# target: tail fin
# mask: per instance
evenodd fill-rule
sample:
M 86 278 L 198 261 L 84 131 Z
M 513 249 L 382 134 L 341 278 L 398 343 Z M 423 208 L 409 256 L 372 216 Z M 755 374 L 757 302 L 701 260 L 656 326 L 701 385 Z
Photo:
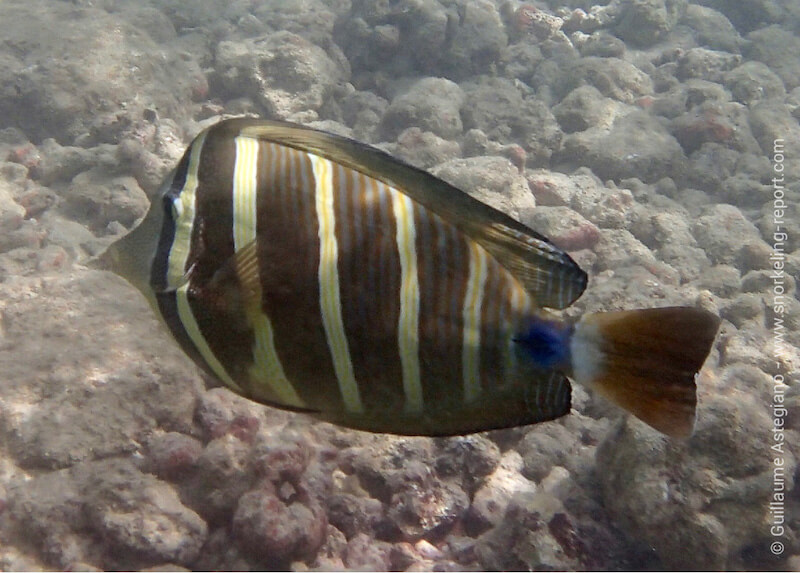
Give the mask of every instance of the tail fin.
M 668 307 L 654 309 L 588 314 L 576 324 L 570 343 L 572 377 L 578 382 L 593 388 L 649 425 L 663 433 L 673 437 L 685 437 L 691 434 L 694 425 L 696 400 L 695 376 L 702 366 L 712 346 L 719 324 L 719 318 L 708 311 L 686 307 Z

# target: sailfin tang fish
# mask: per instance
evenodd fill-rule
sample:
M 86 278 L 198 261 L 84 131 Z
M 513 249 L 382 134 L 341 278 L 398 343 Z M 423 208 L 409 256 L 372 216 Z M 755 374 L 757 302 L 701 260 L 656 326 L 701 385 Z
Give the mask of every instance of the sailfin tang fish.
M 713 343 L 720 319 L 696 308 L 670 308 L 586 315 L 576 322 L 565 321 L 546 309 L 562 309 L 575 302 L 587 285 L 587 276 L 569 256 L 529 228 L 450 185 L 379 150 L 350 139 L 288 123 L 235 118 L 218 123 L 196 136 L 138 227 L 107 250 L 98 261 L 141 290 L 185 351 L 210 375 L 235 392 L 262 403 L 304 412 L 323 420 L 358 429 L 412 435 L 452 435 L 535 423 L 560 417 L 570 411 L 570 378 L 593 387 L 655 428 L 669 435 L 684 436 L 692 431 L 695 413 L 695 378 Z

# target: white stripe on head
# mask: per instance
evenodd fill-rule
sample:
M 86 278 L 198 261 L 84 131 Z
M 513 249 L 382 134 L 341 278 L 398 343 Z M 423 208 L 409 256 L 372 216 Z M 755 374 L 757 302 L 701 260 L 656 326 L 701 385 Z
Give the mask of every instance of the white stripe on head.
M 168 258 L 167 289 L 175 289 L 176 303 L 179 318 L 189 338 L 210 369 L 230 388 L 241 393 L 242 389 L 230 376 L 225 368 L 216 357 L 204 337 L 191 308 L 189 300 L 189 283 L 185 279 L 187 263 L 191 246 L 191 235 L 195 223 L 198 176 L 202 151 L 208 132 L 208 130 L 200 134 L 192 145 L 186 179 L 183 188 L 173 202 L 173 215 L 175 222 L 175 234 Z

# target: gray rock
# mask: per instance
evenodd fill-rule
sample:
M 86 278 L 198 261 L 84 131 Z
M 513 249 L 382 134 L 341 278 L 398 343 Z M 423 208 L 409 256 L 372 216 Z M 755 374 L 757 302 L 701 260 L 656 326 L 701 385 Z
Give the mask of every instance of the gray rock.
M 181 503 L 175 490 L 169 485 L 139 471 L 128 461 L 111 460 L 79 464 L 74 468 L 43 474 L 34 480 L 13 486 L 14 500 L 9 510 L 26 529 L 36 534 L 35 540 L 50 562 L 61 568 L 74 568 L 82 563 L 104 569 L 138 569 L 156 564 L 170 562 L 188 566 L 196 559 L 207 536 L 207 526 L 199 516 Z
M 460 482 L 467 493 L 471 495 L 487 476 L 494 472 L 501 460 L 501 452 L 497 445 L 481 434 L 458 436 L 442 440 L 437 443 L 438 448 L 435 468 L 438 475 L 445 479 L 454 478 Z
M 559 248 L 569 251 L 574 251 L 593 248 L 600 239 L 600 231 L 598 227 L 570 208 L 566 207 L 546 207 L 542 206 L 535 209 L 529 216 L 523 217 L 524 223 L 550 239 Z
M 529 431 L 517 447 L 522 459 L 521 473 L 527 478 L 537 483 L 541 483 L 551 472 L 555 466 L 564 466 L 566 459 L 569 455 L 570 444 L 574 439 L 565 427 L 557 423 Z
M 757 209 L 771 200 L 773 190 L 772 186 L 754 177 L 738 173 L 721 183 L 722 191 L 719 195 L 721 199 L 729 203 L 737 205 L 744 209 Z M 758 251 L 752 251 L 747 258 L 749 262 L 742 262 L 749 265 L 759 264 L 753 257 Z M 762 163 L 767 163 L 768 159 L 762 156 L 758 158 Z M 740 155 L 740 161 L 738 167 L 742 168 L 743 159 Z M 759 257 L 764 261 L 764 257 Z M 761 171 L 764 173 L 769 171 Z
M 218 527 L 210 533 L 194 568 L 212 571 L 225 571 L 244 570 L 251 566 L 251 561 L 246 558 L 232 537 L 229 527 Z
M 48 246 L 57 246 L 63 249 L 68 256 L 70 261 L 79 261 L 86 260 L 87 256 L 96 256 L 105 249 L 106 243 L 97 238 L 85 226 L 59 214 L 52 211 L 44 212 L 38 222 L 39 232 L 46 232 L 46 242 Z
M 706 6 L 689 3 L 686 7 L 681 22 L 691 28 L 695 38 L 700 45 L 709 49 L 737 53 L 744 42 L 730 20 L 722 13 Z
M 140 295 L 120 279 L 106 273 L 82 272 L 41 281 L 3 285 L 5 344 L 0 351 L 0 364 L 9 377 L 2 389 L 3 415 L 11 449 L 26 467 L 59 468 L 81 461 L 133 452 L 155 427 L 183 432 L 191 428 L 199 381 L 196 369 L 164 332 Z M 141 316 L 140 320 L 131 323 L 130 316 Z
M 406 462 L 417 461 L 429 466 L 433 466 L 433 444 L 428 440 L 416 440 L 401 438 L 393 438 L 382 441 L 373 440 L 366 445 L 353 447 L 342 451 L 339 456 L 339 466 L 346 475 L 355 475 L 358 479 L 359 487 L 363 488 L 370 495 L 386 503 L 392 496 L 394 487 L 399 485 L 402 479 L 390 479 L 397 473 L 402 471 Z
M 739 209 L 731 205 L 720 204 L 710 206 L 703 215 L 695 220 L 692 231 L 699 246 L 705 250 L 709 258 L 716 264 L 722 263 L 729 264 L 737 261 L 744 246 L 750 243 L 758 243 L 762 241 L 757 229 L 742 213 Z
M 718 264 L 710 267 L 703 271 L 696 284 L 699 288 L 706 289 L 723 298 L 727 298 L 732 296 L 741 289 L 741 273 L 736 267 L 725 264 Z
M 372 539 L 367 533 L 360 533 L 348 542 L 347 546 L 344 552 L 344 563 L 349 569 L 356 570 L 366 570 L 381 571 L 388 570 L 391 560 L 391 545 L 383 541 Z
M 731 93 L 734 99 L 746 105 L 752 105 L 764 99 L 782 98 L 787 94 L 781 78 L 777 75 L 765 64 L 761 62 L 749 61 L 724 74 L 724 85 Z
M 752 0 L 748 2 L 741 2 L 737 0 L 703 0 L 703 4 L 715 9 L 724 14 L 736 27 L 743 34 L 762 28 L 767 24 L 780 23 L 790 20 L 798 15 L 798 8 L 791 2 L 776 2 L 772 0 Z
M 254 442 L 259 429 L 269 426 L 277 426 L 285 423 L 289 415 L 284 411 L 268 408 L 237 395 L 224 388 L 213 388 L 203 394 L 197 412 L 198 421 L 209 439 L 213 439 L 228 435 L 250 444 Z
M 684 156 L 679 143 L 666 129 L 663 125 L 651 116 L 643 112 L 633 112 L 625 116 L 618 118 L 610 129 L 591 128 L 586 131 L 565 136 L 562 150 L 554 157 L 555 161 L 572 164 L 588 165 L 601 179 L 612 179 L 617 181 L 629 177 L 636 177 L 645 182 L 653 182 L 680 171 L 684 161 Z
M 766 332 L 758 325 L 757 329 L 750 324 L 744 323 L 741 328 L 723 339 L 720 345 L 720 365 L 727 366 L 737 364 L 752 365 L 765 372 L 779 373 L 780 361 L 776 361 L 772 351 L 770 353 L 771 345 Z
M 530 171 L 527 178 L 529 187 L 535 198 L 537 205 L 546 206 L 570 206 L 574 196 L 580 192 L 573 180 L 573 178 L 565 174 L 543 169 L 539 169 Z M 593 178 L 590 175 L 589 180 L 593 182 Z
M 530 171 L 528 177 L 528 183 L 538 205 L 547 206 L 570 206 L 583 215 L 588 205 L 599 202 L 606 192 L 604 185 L 587 167 L 580 167 L 571 175 L 565 174 L 543 169 Z
M 528 38 L 532 38 L 541 42 L 550 39 L 558 33 L 563 24 L 563 19 L 548 12 L 528 4 L 522 4 L 513 11 L 509 4 L 501 7 L 507 20 L 512 42 L 517 42 Z
M 465 84 L 466 100 L 463 110 L 465 128 L 481 129 L 490 139 L 503 143 L 515 143 L 521 145 L 526 150 L 528 163 L 534 166 L 541 166 L 546 164 L 554 150 L 558 148 L 562 135 L 560 128 L 549 108 L 537 99 L 526 97 L 514 83 L 506 79 L 481 77 L 478 81 Z
M 368 91 L 355 91 L 343 97 L 340 103 L 342 112 L 343 121 L 353 129 L 354 136 L 358 139 L 366 141 L 372 141 L 373 134 L 378 127 L 389 104 L 386 100 Z
M 351 493 L 339 492 L 330 496 L 327 501 L 327 512 L 329 523 L 339 529 L 349 540 L 360 533 L 368 534 L 379 529 L 385 518 L 383 504 L 377 499 L 367 496 L 355 495 Z
M 447 76 L 459 79 L 473 75 L 488 72 L 495 63 L 499 61 L 503 50 L 509 42 L 495 2 L 487 0 L 456 0 L 449 3 L 447 32 L 448 39 L 439 64 L 440 68 L 451 71 Z
M 177 432 L 158 433 L 148 441 L 148 465 L 152 472 L 163 479 L 178 480 L 185 477 L 196 469 L 203 451 L 203 446 L 200 441 L 188 435 Z
M 703 250 L 699 248 L 676 243 L 670 243 L 657 250 L 657 257 L 678 271 L 681 283 L 697 280 L 708 268 L 711 264 Z
M 625 567 L 624 560 L 619 558 L 622 550 L 619 540 L 609 529 L 607 525 L 591 519 L 577 517 L 568 510 L 562 500 L 576 496 L 575 486 L 564 467 L 555 467 L 535 492 L 520 492 L 511 499 L 503 521 L 496 527 L 480 535 L 475 543 L 474 552 L 481 568 L 491 570 L 541 570 L 614 569 Z
M 31 542 L 41 553 L 42 567 L 46 568 L 47 562 L 52 567 L 67 568 L 76 563 L 92 561 L 92 567 L 99 567 L 101 559 L 92 546 L 92 542 L 75 534 L 73 528 L 85 530 L 88 525 L 84 511 L 84 499 L 73 470 L 61 470 L 43 474 L 26 482 L 10 483 L 8 489 L 8 505 L 4 511 L 4 517 L 9 516 L 16 521 L 20 531 L 15 532 L 4 523 L 3 532 L 6 539 L 10 540 L 19 535 Z
M 561 128 L 566 134 L 585 130 L 592 127 L 607 128 L 611 126 L 616 118 L 624 113 L 625 107 L 613 99 L 604 97 L 595 87 L 589 85 L 580 87 L 572 91 L 557 105 L 553 109 L 553 113 L 558 121 Z
M 707 143 L 729 147 L 733 146 L 734 127 L 728 119 L 714 107 L 702 106 L 706 109 L 695 110 L 681 115 L 673 120 L 670 124 L 671 131 L 680 144 L 687 155 L 691 155 Z M 737 158 L 739 154 L 734 152 L 727 153 L 731 159 Z M 719 149 L 715 146 L 710 146 L 709 149 Z
M 5 78 L 15 77 L 14 82 L 4 82 L 0 90 L 0 116 L 8 118 L 35 142 L 54 136 L 62 143 L 68 143 L 96 129 L 100 122 L 111 121 L 110 134 L 119 132 L 131 118 L 141 114 L 144 109 L 155 109 L 176 119 L 185 119 L 191 103 L 193 85 L 205 79 L 191 55 L 185 59 L 161 48 L 142 30 L 128 23 L 126 19 L 97 8 L 34 1 L 6 6 L 0 32 L 10 44 L 28 46 L 19 52 L 6 51 L 0 59 L 0 75 Z M 139 88 L 144 85 L 150 86 L 146 91 Z M 82 86 L 80 90 L 73 89 L 78 83 Z
M 704 190 L 715 195 L 724 193 L 725 183 L 735 175 L 742 154 L 724 144 L 703 140 L 714 137 L 714 127 L 717 123 L 716 119 L 709 121 L 701 117 L 686 115 L 679 119 L 672 127 L 679 129 L 677 134 L 686 146 L 686 151 L 692 153 L 688 163 L 687 172 L 685 176 L 687 184 Z
M 634 103 L 639 97 L 652 94 L 654 90 L 652 81 L 648 74 L 627 61 L 618 58 L 594 57 L 585 57 L 576 61 L 564 69 L 560 70 L 559 76 L 563 84 L 562 93 L 566 93 L 579 86 L 585 84 L 591 85 L 598 89 L 604 96 L 629 104 Z
M 126 21 L 147 33 L 149 37 L 160 44 L 169 43 L 177 38 L 177 33 L 172 23 L 164 12 L 153 7 L 149 6 L 142 6 L 132 5 L 122 7 Z
M 0 230 L 5 239 L 0 240 L 0 251 L 7 251 L 22 245 L 17 244 L 7 239 L 8 235 L 17 230 L 24 225 L 24 219 L 26 215 L 26 208 L 14 200 L 14 195 L 21 194 L 21 190 L 13 189 L 12 185 L 4 180 L 0 180 Z
M 618 38 L 604 31 L 597 31 L 588 36 L 581 44 L 579 48 L 582 56 L 587 57 L 595 56 L 600 57 L 616 57 L 620 58 L 624 55 L 626 48 L 625 43 Z
M 765 270 L 760 269 L 751 271 L 742 277 L 742 292 L 749 293 L 763 293 L 770 292 L 775 285 L 775 276 L 779 270 L 784 270 L 783 267 L 775 269 Z M 793 296 L 797 289 L 797 282 L 790 272 L 779 276 L 781 280 L 781 285 L 783 288 L 783 294 Z
M 800 116 L 800 87 L 797 87 L 790 92 L 785 99 L 786 104 L 789 106 L 790 111 L 795 118 L 799 118 L 797 117 Z
M 323 544 L 319 549 L 315 558 L 310 565 L 321 569 L 330 570 L 344 570 L 343 556 L 347 546 L 347 540 L 342 532 L 329 523 Z
M 744 55 L 749 59 L 760 61 L 766 64 L 782 79 L 786 89 L 790 90 L 800 85 L 800 63 L 795 56 L 800 50 L 800 39 L 796 35 L 780 26 L 774 25 L 759 29 L 747 35 L 748 45 Z
M 133 177 L 111 177 L 103 171 L 95 169 L 79 174 L 73 178 L 72 183 L 62 194 L 63 201 L 62 212 L 97 232 L 107 227 L 109 222 L 117 221 L 126 228 L 132 227 L 134 223 L 143 217 L 149 207 L 149 202 L 144 192 Z
M 727 72 L 738 66 L 742 61 L 742 57 L 737 54 L 703 48 L 692 48 L 684 53 L 678 60 L 678 66 L 676 72 L 676 77 L 681 80 L 692 79 L 703 79 L 708 81 L 720 83 Z
M 337 20 L 333 38 L 341 45 L 353 68 L 359 72 L 368 84 L 379 77 L 413 76 L 421 73 L 459 80 L 474 74 L 487 73 L 497 64 L 508 41 L 503 24 L 495 4 L 486 0 L 473 1 L 461 0 L 426 2 L 407 0 L 392 4 L 376 4 L 369 0 L 354 0 L 349 14 Z
M 590 8 L 586 2 L 570 2 L 566 4 L 574 9 L 565 18 L 563 28 L 569 32 L 578 31 L 586 33 L 591 33 L 599 29 L 613 26 L 618 20 L 620 15 L 621 3 L 618 1 L 613 1 L 605 5 L 592 5 Z M 565 3 L 556 3 L 556 7 L 561 7 Z
M 762 522 L 767 512 L 768 483 L 771 477 L 768 435 L 746 430 L 769 422 L 763 406 L 734 391 L 735 397 L 708 395 L 698 414 L 698 427 L 688 444 L 670 443 L 631 418 L 616 429 L 598 449 L 598 474 L 601 478 L 606 503 L 629 535 L 653 547 L 667 568 L 725 568 L 752 539 L 765 535 Z
M 415 541 L 423 537 L 440 535 L 448 531 L 456 522 L 462 518 L 469 505 L 468 495 L 456 484 L 448 481 L 438 481 L 430 467 L 416 461 L 410 461 L 399 471 L 393 472 L 389 477 L 388 484 L 392 491 L 388 505 L 387 518 L 400 534 L 402 540 Z
M 136 123 L 121 136 L 121 140 L 115 151 L 111 167 L 131 173 L 149 196 L 154 197 L 163 180 L 179 161 L 189 141 L 184 141 L 184 130 L 190 136 L 196 134 L 201 126 L 191 126 L 185 130 L 177 126 L 173 121 L 166 119 L 158 119 L 153 122 L 144 121 Z M 102 163 L 97 167 L 103 167 Z
M 37 180 L 44 185 L 50 185 L 56 182 L 67 182 L 80 173 L 97 166 L 97 149 L 87 149 L 71 146 L 62 146 L 52 138 L 46 138 L 39 147 L 42 159 L 37 168 Z
M 351 477 L 349 489 L 352 495 L 364 496 L 362 489 L 385 505 L 386 527 L 380 527 L 381 537 L 414 542 L 422 538 L 444 535 L 461 519 L 469 504 L 469 498 L 460 484 L 459 476 L 440 478 L 435 470 L 432 441 L 406 438 L 389 438 L 381 436 L 366 447 L 354 448 L 340 455 L 340 469 L 348 476 L 356 476 L 358 487 L 354 487 Z
M 336 84 L 348 79 L 349 71 L 334 61 L 320 48 L 302 37 L 290 32 L 283 31 L 243 41 L 223 41 L 218 45 L 216 53 L 216 70 L 225 98 L 248 96 L 260 104 L 268 115 L 284 119 L 296 113 L 320 109 Z
M 383 116 L 381 124 L 381 132 L 384 138 L 394 139 L 404 130 L 410 127 L 417 127 L 424 131 L 429 131 L 445 139 L 451 139 L 461 134 L 463 130 L 460 112 L 465 96 L 460 87 L 450 80 L 430 77 L 418 80 L 394 97 Z
M 518 219 L 522 213 L 535 207 L 535 202 L 525 179 L 508 159 L 497 157 L 476 157 L 465 159 L 456 159 L 440 165 L 433 169 L 432 173 L 481 201 L 490 205 Z
M 395 77 L 423 73 L 434 74 L 438 72 L 438 63 L 445 46 L 449 19 L 446 10 L 437 2 L 404 2 L 393 10 L 389 4 L 377 4 L 369 0 L 354 0 L 349 13 L 336 21 L 333 38 L 341 46 L 357 75 L 359 85 L 375 82 L 375 77 Z
M 323 509 L 299 486 L 287 492 L 283 489 L 276 491 L 270 487 L 262 486 L 243 495 L 240 499 L 233 518 L 232 528 L 236 541 L 247 553 L 272 567 L 284 568 L 292 561 L 313 559 L 321 545 L 327 530 L 327 520 Z
M 761 296 L 751 293 L 743 293 L 736 296 L 720 308 L 720 316 L 733 324 L 738 328 L 744 327 L 747 321 L 756 320 L 763 325 L 765 302 Z
M 538 45 L 528 42 L 519 42 L 510 45 L 506 50 L 501 65 L 502 75 L 508 79 L 512 80 L 516 79 L 531 84 L 533 76 L 537 68 L 546 59 Z
M 194 499 L 193 503 L 205 517 L 211 521 L 216 521 L 230 514 L 237 506 L 241 497 L 252 487 L 256 477 L 250 462 L 250 446 L 232 435 L 227 435 L 211 441 L 206 447 L 197 461 L 198 468 L 193 477 L 194 484 L 189 491 Z
M 422 131 L 416 127 L 412 127 L 405 130 L 399 135 L 395 144 L 391 144 L 385 147 L 391 154 L 417 167 L 424 169 L 429 169 L 434 166 L 460 157 L 461 149 L 458 143 L 443 139 L 428 131 Z
M 601 191 L 597 195 L 590 193 L 575 196 L 572 204 L 574 209 L 590 221 L 598 226 L 605 228 L 626 228 L 633 222 L 637 206 L 630 189 L 619 188 L 612 182 L 607 186 L 598 186 L 594 189 Z
M 494 526 L 501 523 L 512 497 L 519 493 L 531 493 L 535 491 L 536 486 L 522 475 L 523 460 L 518 452 L 512 450 L 503 455 L 498 466 L 486 479 L 483 485 L 476 491 L 469 509 L 465 517 L 465 527 L 470 534 L 475 536 Z
M 658 249 L 671 244 L 691 247 L 697 245 L 691 231 L 690 221 L 685 212 L 670 210 L 672 211 L 648 212 L 646 217 L 647 221 L 646 230 L 638 232 L 634 229 L 634 235 L 649 247 Z
M 679 20 L 688 3 L 686 0 L 625 0 L 620 3 L 620 14 L 615 31 L 625 41 L 635 45 L 645 47 L 650 46 L 663 39 L 672 30 Z
M 89 526 L 108 542 L 110 555 L 118 552 L 123 555 L 142 555 L 144 560 L 153 564 L 171 562 L 188 565 L 196 559 L 207 535 L 207 524 L 193 511 L 183 505 L 174 489 L 167 484 L 145 474 L 140 473 L 125 463 L 111 462 L 94 469 L 86 484 L 87 490 L 86 509 Z
M 257 443 L 249 454 L 250 462 L 258 475 L 279 486 L 285 481 L 295 484 L 299 483 L 309 466 L 313 453 L 311 446 L 298 436 L 293 436 L 288 432 L 273 432 L 266 434 L 261 434 Z
M 750 111 L 749 122 L 753 135 L 761 147 L 763 153 L 771 157 L 775 149 L 775 141 L 780 138 L 785 149 L 796 148 L 800 143 L 800 126 L 797 121 L 791 114 L 788 107 L 779 101 L 772 100 L 759 103 L 752 107 Z M 790 164 L 793 168 L 799 166 L 796 159 L 784 154 L 786 159 L 784 169 L 788 171 Z
M 716 103 L 730 101 L 730 95 L 721 85 L 703 80 L 691 79 L 679 83 L 671 74 L 670 77 L 675 81 L 659 91 L 663 92 L 651 100 L 643 99 L 650 102 L 648 110 L 655 115 L 671 119 L 687 112 L 696 106 L 710 101 Z
M 252 16 L 258 19 L 262 25 L 273 31 L 285 30 L 299 35 L 318 45 L 324 45 L 331 40 L 335 21 L 338 10 L 329 3 L 319 0 L 298 0 L 288 3 L 282 0 L 266 0 L 253 7 Z

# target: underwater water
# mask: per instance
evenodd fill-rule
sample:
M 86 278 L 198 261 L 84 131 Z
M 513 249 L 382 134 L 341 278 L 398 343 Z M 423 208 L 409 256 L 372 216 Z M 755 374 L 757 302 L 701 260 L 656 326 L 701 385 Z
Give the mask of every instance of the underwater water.
M 800 497 L 796 483 L 800 453 L 800 307 L 796 286 L 800 268 L 800 0 L 590 0 L 521 2 L 516 0 L 95 0 L 1 0 L 0 5 L 0 570 L 141 570 L 800 570 Z M 573 385 L 571 413 L 550 422 L 452 437 L 406 437 L 356 431 L 257 404 L 218 387 L 177 346 L 140 293 L 116 275 L 90 268 L 90 261 L 135 226 L 194 136 L 224 118 L 243 115 L 292 121 L 369 143 L 435 175 L 534 229 L 566 251 L 590 277 L 586 291 L 564 314 L 669 306 L 701 307 L 722 317 L 719 333 L 697 381 L 696 425 L 689 439 L 669 439 L 580 385 Z

